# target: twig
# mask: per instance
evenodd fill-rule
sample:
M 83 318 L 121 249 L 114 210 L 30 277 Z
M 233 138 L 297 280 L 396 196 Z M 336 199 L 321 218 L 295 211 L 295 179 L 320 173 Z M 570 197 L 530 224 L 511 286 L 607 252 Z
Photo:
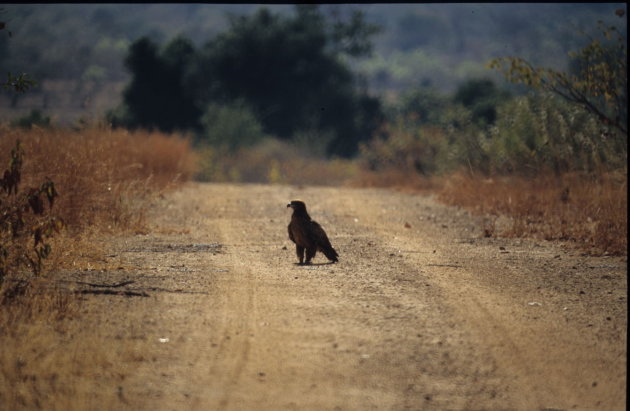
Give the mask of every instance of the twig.
M 131 284 L 135 282 L 134 280 L 127 280 L 129 281 L 124 281 L 119 283 L 113 284 L 105 284 L 91 283 L 79 281 L 75 281 L 75 283 L 80 284 L 88 285 L 94 287 L 112 288 L 116 288 Z
M 121 295 L 129 297 L 134 296 L 149 297 L 149 294 L 142 292 L 126 291 L 104 290 L 82 290 L 77 292 L 81 294 L 112 295 Z

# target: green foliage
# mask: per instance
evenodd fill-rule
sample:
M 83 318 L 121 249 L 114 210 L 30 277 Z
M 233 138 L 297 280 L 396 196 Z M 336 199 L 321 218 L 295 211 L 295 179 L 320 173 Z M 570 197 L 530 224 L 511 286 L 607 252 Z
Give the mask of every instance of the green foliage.
M 445 111 L 451 106 L 449 98 L 431 87 L 422 87 L 408 91 L 401 96 L 398 106 L 390 116 L 392 118 L 398 115 L 415 119 L 419 124 L 432 125 L 446 125 L 444 115 Z
M 570 27 L 584 27 L 587 22 L 605 18 L 617 6 L 613 3 L 542 3 L 496 4 L 491 3 L 397 4 L 321 5 L 322 13 L 334 23 L 333 9 L 338 8 L 346 25 L 352 20 L 346 16 L 356 9 L 364 11 L 363 22 L 376 22 L 385 28 L 373 41 L 373 57 L 362 60 L 357 64 L 373 87 L 378 76 L 387 78 L 380 89 L 400 91 L 416 86 L 419 79 L 429 78 L 439 90 L 451 92 L 453 85 L 473 75 L 480 76 L 479 67 L 494 56 L 516 55 L 549 67 L 565 67 L 565 50 L 580 48 L 580 40 Z M 5 21 L 13 33 L 10 39 L 6 29 L 0 32 L 0 74 L 20 73 L 23 67 L 43 84 L 51 80 L 77 81 L 94 64 L 106 70 L 101 83 L 106 86 L 97 90 L 99 100 L 107 97 L 107 103 L 116 104 L 109 91 L 120 81 L 128 81 L 129 77 L 122 63 L 131 43 L 145 35 L 159 44 L 180 34 L 200 45 L 230 27 L 225 12 L 250 15 L 262 6 L 255 4 L 193 4 L 189 3 L 95 4 L 22 4 L 3 4 L 6 13 L 0 19 Z M 293 5 L 266 5 L 274 13 L 289 15 Z M 79 104 L 86 97 L 77 92 L 72 103 Z M 49 91 L 52 101 L 65 90 Z M 10 27 L 16 21 L 20 26 Z
M 19 93 L 24 92 L 33 87 L 37 85 L 37 83 L 30 75 L 26 73 L 22 73 L 18 75 L 14 75 L 9 72 L 7 74 L 7 80 L 4 82 L 0 82 L 0 86 L 5 90 L 11 90 Z M 0 22 L 0 31 L 6 29 L 6 22 Z M 11 32 L 8 32 L 10 38 L 11 34 L 12 36 Z M 0 13 L 4 12 L 0 8 Z
M 386 126 L 385 131 L 386 138 L 376 138 L 368 143 L 361 146 L 361 160 L 366 168 L 372 171 L 378 171 L 390 169 L 397 169 L 412 173 L 417 173 L 425 176 L 439 174 L 450 169 L 453 164 L 453 151 L 452 136 L 442 127 L 418 126 L 414 119 L 404 119 L 400 116 L 393 124 Z
M 473 121 L 473 112 L 462 104 L 456 101 L 454 97 L 441 93 L 432 87 L 419 87 L 408 91 L 401 96 L 400 102 L 387 110 L 388 118 L 393 119 L 400 117 L 405 118 L 404 123 L 408 125 L 413 125 L 419 127 L 429 126 L 442 128 L 449 131 L 449 135 L 453 132 L 462 130 L 471 125 Z
M 351 71 L 341 60 L 341 55 L 360 56 L 370 52 L 370 36 L 376 32 L 375 27 L 364 22 L 361 13 L 354 13 L 349 22 L 329 22 L 315 5 L 299 5 L 293 17 L 273 14 L 264 8 L 251 16 L 232 17 L 230 29 L 196 50 L 186 38 L 176 38 L 160 51 L 157 45 L 146 37 L 132 44 L 125 64 L 134 77 L 124 93 L 124 106 L 109 114 L 112 124 L 146 128 L 157 127 L 164 131 L 182 129 L 198 131 L 216 121 L 207 119 L 201 124 L 201 115 L 212 115 L 205 111 L 209 105 L 225 118 L 235 113 L 222 112 L 218 107 L 246 104 L 262 126 L 265 133 L 289 140 L 304 130 L 318 130 L 321 135 L 334 135 L 327 147 L 327 155 L 351 156 L 356 153 L 358 142 L 368 140 L 382 119 L 379 101 L 360 89 Z M 248 145 L 248 135 L 227 134 L 219 139 L 212 129 L 201 133 L 214 141 L 229 141 L 231 145 L 238 145 L 240 137 Z
M 123 92 L 124 106 L 107 114 L 109 121 L 113 126 L 124 126 L 132 128 L 140 127 L 149 129 L 156 128 L 165 132 L 171 132 L 177 130 L 197 129 L 201 111 L 197 106 L 192 90 L 185 83 L 185 72 L 190 65 L 195 55 L 195 49 L 189 40 L 182 38 L 175 38 L 161 50 L 150 39 L 143 37 L 131 45 L 130 51 L 125 61 L 125 66 L 134 74 L 131 82 Z
M 569 104 L 552 94 L 546 93 L 517 98 L 500 108 L 496 125 L 484 141 L 483 147 L 489 161 L 487 171 L 496 172 L 516 172 L 530 174 L 548 170 L 558 174 L 569 171 L 592 172 L 622 167 L 626 160 L 618 140 L 613 138 L 603 130 L 595 117 L 576 106 Z
M 518 57 L 506 57 L 494 59 L 489 62 L 489 67 L 502 71 L 509 81 L 523 84 L 539 89 L 550 91 L 596 115 L 602 123 L 622 133 L 621 139 L 627 140 L 627 37 L 614 26 L 606 26 L 600 21 L 597 26 L 601 33 L 597 38 L 593 38 L 586 46 L 570 55 L 574 60 L 573 67 L 575 72 L 573 74 L 548 68 L 535 67 L 525 59 Z M 622 18 L 624 13 L 620 13 Z
M 337 19 L 330 25 L 330 36 L 335 53 L 344 53 L 350 56 L 357 57 L 368 56 L 372 54 L 373 48 L 371 38 L 382 31 L 382 27 L 380 25 L 369 23 L 366 20 L 364 11 L 354 10 L 348 22 Z M 307 6 L 301 5 L 299 10 L 307 10 L 308 13 L 314 14 L 318 13 L 317 8 L 311 5 Z
M 11 126 L 15 127 L 30 128 L 33 126 L 42 127 L 50 127 L 50 116 L 45 116 L 41 111 L 37 109 L 33 109 L 28 115 L 22 117 L 15 120 L 11 122 Z
M 250 146 L 260 141 L 264 136 L 262 126 L 258 120 L 243 102 L 235 102 L 228 105 L 222 105 L 215 103 L 209 104 L 204 114 L 201 118 L 201 123 L 204 130 L 201 138 L 202 144 L 208 144 L 218 148 L 233 151 L 242 146 Z
M 30 75 L 26 73 L 22 73 L 16 76 L 8 72 L 6 81 L 0 84 L 4 90 L 11 91 L 20 92 L 18 93 L 24 92 L 37 85 L 37 83 Z
M 328 147 L 328 154 L 350 156 L 356 152 L 358 142 L 369 138 L 379 121 L 379 106 L 377 100 L 357 91 L 352 73 L 338 58 L 341 52 L 358 56 L 369 51 L 367 36 L 373 32 L 363 24 L 360 15 L 355 15 L 350 23 L 335 22 L 331 26 L 315 5 L 300 5 L 295 17 L 283 17 L 262 9 L 250 17 L 243 16 L 232 19 L 231 29 L 205 45 L 201 53 L 198 82 L 211 99 L 222 101 L 245 100 L 263 124 L 265 132 L 283 139 L 292 139 L 297 132 L 314 129 L 335 134 Z
M 490 125 L 494 123 L 496 119 L 496 110 L 498 105 L 509 98 L 509 93 L 498 89 L 492 80 L 488 79 L 471 79 L 460 85 L 454 95 L 454 101 L 461 104 L 472 111 L 473 121 L 481 125 Z
M 496 119 L 492 125 L 476 121 L 473 111 L 456 102 L 459 98 L 445 96 L 426 88 L 411 91 L 405 95 L 400 106 L 391 110 L 394 120 L 383 129 L 384 136 L 361 146 L 361 159 L 365 167 L 373 171 L 396 169 L 423 175 L 443 174 L 461 168 L 484 174 L 516 174 L 529 176 L 549 172 L 560 174 L 567 172 L 595 173 L 624 168 L 627 160 L 625 143 L 607 131 L 593 115 L 549 92 L 503 99 L 496 107 Z
M 50 255 L 51 247 L 47 240 L 56 232 L 63 228 L 63 221 L 49 214 L 58 195 L 53 182 L 48 179 L 37 188 L 30 188 L 25 191 L 18 190 L 22 177 L 22 169 L 24 153 L 19 141 L 17 141 L 15 147 L 11 152 L 9 164 L 0 181 L 0 285 L 6 275 L 22 266 L 28 266 L 36 276 L 41 273 L 44 260 Z M 45 200 L 48 206 L 46 211 Z

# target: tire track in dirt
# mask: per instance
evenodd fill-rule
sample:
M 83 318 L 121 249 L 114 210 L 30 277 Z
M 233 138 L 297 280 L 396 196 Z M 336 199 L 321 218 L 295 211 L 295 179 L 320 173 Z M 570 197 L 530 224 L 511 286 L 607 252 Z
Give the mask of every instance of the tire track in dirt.
M 172 335 L 183 334 L 176 344 L 159 346 L 163 358 L 134 376 L 134 388 L 151 379 L 154 401 L 144 400 L 130 389 L 124 393 L 135 405 L 165 409 L 356 410 L 372 409 L 455 410 L 482 409 L 623 409 L 625 402 L 625 344 L 627 283 L 622 259 L 600 262 L 589 258 L 571 259 L 551 245 L 538 246 L 507 240 L 480 239 L 480 222 L 452 208 L 446 208 L 425 197 L 378 190 L 218 184 L 191 184 L 168 197 L 168 204 L 156 212 L 154 223 L 168 233 L 172 227 L 177 233 L 145 238 L 146 244 L 167 243 L 175 248 L 193 242 L 220 244 L 219 253 L 203 254 L 160 253 L 159 265 L 177 268 L 168 280 L 185 289 L 187 283 L 206 293 L 174 295 L 142 302 L 156 312 L 165 312 L 160 327 Z M 305 200 L 311 216 L 325 228 L 340 256 L 339 264 L 329 265 L 320 253 L 312 266 L 299 266 L 286 228 L 291 214 L 285 204 L 296 197 Z M 593 278 L 590 267 L 621 267 Z M 157 378 L 164 369 L 170 370 L 168 381 Z M 571 293 L 576 290 L 587 290 L 577 300 Z M 542 301 L 543 306 L 528 306 L 530 301 Z M 141 266 L 151 265 L 146 261 L 136 261 Z
M 282 189 L 259 186 L 246 186 L 240 190 L 222 186 L 221 199 L 231 206 L 221 216 L 221 241 L 231 259 L 228 265 L 234 281 L 218 283 L 219 293 L 227 295 L 222 306 L 230 313 L 220 328 L 231 337 L 219 346 L 210 374 L 216 377 L 221 375 L 219 409 L 240 409 L 255 405 L 261 409 L 273 409 L 278 406 L 300 409 L 315 409 L 341 407 L 345 409 L 385 408 L 462 409 L 469 403 L 490 405 L 505 402 L 491 376 L 492 370 L 480 360 L 475 348 L 466 342 L 467 337 L 440 304 L 439 298 L 426 288 L 422 271 L 390 256 L 387 241 L 365 227 L 335 213 L 346 213 L 345 208 L 331 207 L 318 219 L 335 234 L 337 246 L 344 250 L 342 263 L 335 265 L 296 266 L 293 248 L 286 238 L 286 226 L 290 213 L 283 207 L 289 199 L 306 193 L 287 188 Z M 240 300 L 251 294 L 255 287 L 256 309 Z M 254 375 L 264 375 L 268 385 L 261 391 L 254 384 L 262 382 Z M 268 285 L 278 292 L 272 298 Z M 206 197 L 217 199 L 217 194 L 208 193 Z M 298 280 L 288 285 L 288 279 Z
M 527 249 L 507 240 L 502 244 L 510 244 L 508 252 L 504 246 L 489 247 L 480 245 L 473 256 L 445 223 L 454 224 L 453 218 L 427 224 L 417 219 L 424 207 L 427 218 L 438 208 L 455 213 L 456 209 L 448 209 L 429 203 L 420 207 L 416 198 L 398 195 L 395 202 L 383 201 L 384 196 L 374 196 L 366 192 L 361 195 L 349 195 L 342 200 L 359 220 L 367 221 L 370 227 L 391 238 L 391 244 L 403 248 L 413 244 L 420 249 L 433 252 L 405 253 L 405 259 L 430 269 L 429 281 L 440 289 L 445 297 L 443 301 L 462 322 L 467 323 L 480 349 L 489 352 L 507 378 L 504 387 L 511 391 L 517 409 L 624 409 L 625 351 L 622 344 L 597 346 L 589 329 L 577 329 L 567 326 L 561 314 L 569 308 L 560 306 L 567 303 L 567 296 L 546 292 L 549 301 L 540 302 L 541 289 L 557 287 L 556 273 L 535 270 L 525 264 L 527 260 L 521 258 L 522 265 L 502 270 L 502 256 L 511 253 L 540 259 L 538 250 Z M 373 220 L 379 211 L 387 210 L 383 219 Z M 619 323 L 624 329 L 628 320 L 626 316 L 619 318 Z M 557 258 L 568 253 L 556 249 L 552 254 Z M 627 288 L 627 280 L 619 282 L 622 294 Z M 408 221 L 413 221 L 417 230 L 412 230 Z M 470 240 L 475 238 L 464 234 Z

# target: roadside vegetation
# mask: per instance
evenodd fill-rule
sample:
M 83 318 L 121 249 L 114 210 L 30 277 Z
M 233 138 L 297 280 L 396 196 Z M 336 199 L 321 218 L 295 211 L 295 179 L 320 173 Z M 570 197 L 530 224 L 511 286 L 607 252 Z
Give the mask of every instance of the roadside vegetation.
M 82 300 L 71 284 L 59 282 L 57 273 L 64 270 L 93 270 L 102 260 L 103 251 L 99 245 L 103 235 L 114 235 L 124 232 L 147 232 L 145 213 L 152 202 L 166 190 L 172 189 L 191 178 L 195 170 L 195 158 L 188 139 L 159 133 L 116 131 L 94 128 L 75 131 L 34 127 L 30 129 L 1 127 L 0 156 L 3 166 L 8 165 L 3 181 L 12 181 L 12 185 L 3 185 L 0 195 L 1 219 L 0 317 L 0 407 L 12 409 L 32 409 L 45 398 L 60 407 L 81 389 L 75 378 L 89 378 L 91 367 L 114 363 L 116 356 L 131 355 L 127 346 L 120 353 L 98 350 L 98 333 L 90 332 L 92 340 L 87 341 L 75 335 L 90 325 L 81 323 Z M 86 402 L 86 406 L 91 409 L 98 404 Z
M 189 135 L 189 143 L 199 159 L 195 178 L 202 181 L 237 181 L 301 184 L 339 184 L 430 189 L 446 202 L 477 208 L 470 202 L 487 205 L 478 207 L 481 212 L 523 215 L 528 227 L 492 235 L 532 235 L 545 231 L 544 238 L 567 239 L 602 252 L 621 253 L 628 241 L 613 228 L 609 239 L 597 233 L 612 225 L 602 220 L 607 204 L 595 203 L 586 219 L 569 210 L 583 204 L 581 186 L 613 191 L 595 197 L 624 208 L 627 165 L 627 29 L 622 23 L 626 10 L 617 10 L 618 26 L 598 24 L 585 36 L 576 33 L 571 43 L 583 46 L 570 52 L 565 71 L 536 66 L 522 57 L 497 57 L 487 63 L 486 72 L 459 82 L 452 92 L 445 92 L 423 81 L 390 98 L 370 95 L 360 74 L 352 70 L 373 53 L 373 44 L 384 27 L 368 22 L 361 11 L 336 14 L 313 5 L 298 5 L 291 15 L 262 8 L 250 15 L 229 17 L 226 30 L 200 44 L 183 35 L 161 42 L 147 35 L 131 42 L 123 61 L 131 78 L 123 92 L 122 104 L 107 113 L 101 133 L 117 136 L 127 133 L 140 136 L 146 130 Z M 82 203 L 111 211 L 107 226 L 129 225 L 137 203 L 126 200 L 131 183 L 114 183 L 107 187 L 118 201 L 116 207 L 102 198 L 90 197 L 91 182 L 78 181 L 82 194 L 66 193 L 57 200 L 60 217 L 68 225 L 93 222 L 75 204 Z M 32 133 L 59 133 L 48 115 L 36 110 L 11 122 L 11 130 L 33 129 Z M 508 206 L 519 194 L 504 194 L 509 187 L 520 187 L 526 197 L 544 202 L 537 192 L 545 187 L 559 192 L 562 205 L 532 203 L 517 211 Z M 540 215 L 570 225 L 567 215 L 576 215 L 575 224 L 589 224 L 590 230 L 540 229 Z M 151 179 L 159 180 L 160 163 L 172 161 L 168 149 L 160 155 L 146 154 L 144 167 Z M 101 163 L 109 170 L 118 170 L 107 178 L 125 180 L 135 166 L 118 169 L 107 164 L 106 155 Z M 617 210 L 610 216 L 623 228 L 627 214 Z M 13 85 L 20 77 L 12 74 L 4 87 Z M 502 188 L 487 182 L 514 181 Z M 491 208 L 483 197 L 475 198 L 474 193 L 493 199 Z M 111 137 L 109 150 L 121 150 Z M 496 74 L 503 74 L 508 82 L 498 83 Z M 82 135 L 73 146 L 80 147 L 85 139 Z M 43 143 L 33 150 L 45 150 Z
M 314 129 L 294 134 L 290 141 L 272 138 L 251 112 L 236 109 L 216 116 L 206 125 L 219 130 L 231 145 L 227 147 L 216 144 L 204 147 L 201 180 L 317 184 L 342 184 L 421 190 L 436 193 L 438 199 L 448 204 L 462 206 L 489 216 L 486 235 L 535 237 L 572 243 L 590 253 L 625 254 L 627 249 L 627 44 L 624 27 L 605 26 L 600 22 L 585 39 L 582 49 L 571 52 L 567 71 L 536 67 L 524 59 L 513 57 L 498 58 L 489 62 L 487 69 L 502 72 L 508 81 L 529 86 L 518 92 L 485 76 L 465 80 L 451 93 L 444 93 L 428 85 L 410 88 L 395 101 L 382 105 L 383 120 L 368 141 L 359 141 L 358 156 L 346 160 L 328 149 L 325 129 Z M 499 228 L 492 223 L 500 215 L 509 217 L 512 226 Z M 617 16 L 623 18 L 625 10 L 617 10 Z M 244 135 L 255 136 L 237 143 Z

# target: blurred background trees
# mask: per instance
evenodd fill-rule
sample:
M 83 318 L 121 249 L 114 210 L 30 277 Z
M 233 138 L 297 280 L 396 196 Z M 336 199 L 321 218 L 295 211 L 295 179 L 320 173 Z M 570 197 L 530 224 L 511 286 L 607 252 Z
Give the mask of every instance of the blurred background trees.
M 215 151 L 213 159 L 221 159 L 221 150 L 236 155 L 241 148 L 266 143 L 276 154 L 283 143 L 299 147 L 299 152 L 324 157 L 358 157 L 373 170 L 399 166 L 413 174 L 436 175 L 460 168 L 485 173 L 587 172 L 624 165 L 627 157 L 627 124 L 626 21 L 613 13 L 622 6 L 613 4 L 557 4 L 534 4 L 312 5 L 291 6 L 219 5 L 10 5 L 10 17 L 23 23 L 12 27 L 14 37 L 0 36 L 0 70 L 17 74 L 19 67 L 28 67 L 43 85 L 23 98 L 3 101 L 5 111 L 21 115 L 10 123 L 24 127 L 60 124 L 77 113 L 100 120 L 108 107 L 107 123 L 117 127 L 156 129 L 192 135 L 197 145 Z M 78 108 L 71 112 L 58 102 L 62 94 Z M 583 105 L 562 97 L 576 93 Z M 523 84 L 503 81 L 502 71 L 511 79 Z M 86 19 L 69 19 L 81 12 Z M 492 59 L 497 71 L 485 66 Z M 275 137 L 279 144 L 264 142 Z M 80 119 L 74 126 L 89 123 Z
M 615 129 L 627 139 L 628 130 L 627 105 L 627 33 L 614 26 L 607 26 L 600 20 L 597 25 L 597 35 L 589 37 L 590 42 L 576 52 L 568 53 L 571 58 L 568 71 L 562 71 L 551 68 L 537 67 L 521 57 L 509 57 L 497 58 L 490 61 L 489 67 L 502 71 L 509 81 L 522 84 L 551 92 L 570 103 L 578 105 L 597 117 L 606 126 Z M 624 18 L 626 10 L 620 9 L 615 12 L 620 18 Z
M 233 122 L 245 121 L 248 125 L 257 120 L 262 128 L 245 126 L 240 132 L 266 133 L 287 141 L 297 134 L 308 132 L 313 136 L 312 145 L 324 144 L 326 154 L 348 157 L 357 153 L 359 143 L 370 138 L 383 119 L 379 100 L 368 95 L 365 88 L 361 88 L 356 76 L 342 60 L 341 55 L 356 57 L 368 55 L 371 51 L 370 37 L 378 31 L 377 27 L 365 22 L 361 13 L 355 12 L 347 22 L 327 20 L 316 5 L 298 5 L 294 16 L 281 16 L 263 8 L 251 16 L 235 16 L 231 18 L 230 29 L 196 49 L 188 39 L 179 37 L 169 42 L 160 51 L 158 45 L 145 36 L 132 44 L 125 62 L 132 75 L 131 82 L 124 91 L 124 105 L 110 114 L 110 121 L 117 126 L 155 128 L 168 132 L 180 130 L 206 131 L 198 133 L 198 140 L 218 141 L 213 136 L 226 115 Z M 221 138 L 229 145 L 246 144 L 257 140 L 256 136 L 231 132 Z M 216 104 L 226 105 L 226 110 L 217 109 Z M 241 140 L 228 142 L 228 136 Z M 240 108 L 230 110 L 236 103 Z

